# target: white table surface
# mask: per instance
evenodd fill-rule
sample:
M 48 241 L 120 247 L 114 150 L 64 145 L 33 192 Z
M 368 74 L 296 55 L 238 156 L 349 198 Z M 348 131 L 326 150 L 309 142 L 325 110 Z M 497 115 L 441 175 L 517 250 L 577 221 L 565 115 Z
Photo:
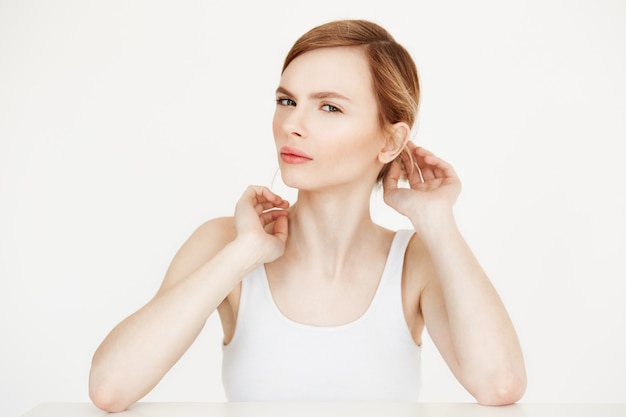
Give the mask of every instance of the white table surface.
M 528 417 L 626 417 L 626 403 L 597 403 L 545 404 L 523 403 L 502 407 L 488 407 L 467 403 L 161 403 L 139 402 L 123 412 L 114 414 L 115 417 L 295 417 L 323 416 L 328 417 L 397 417 L 409 416 L 434 417 L 455 416 L 468 417 L 497 417 L 501 416 Z M 21 417 L 100 417 L 108 414 L 89 403 L 52 403 L 41 404 L 25 414 Z

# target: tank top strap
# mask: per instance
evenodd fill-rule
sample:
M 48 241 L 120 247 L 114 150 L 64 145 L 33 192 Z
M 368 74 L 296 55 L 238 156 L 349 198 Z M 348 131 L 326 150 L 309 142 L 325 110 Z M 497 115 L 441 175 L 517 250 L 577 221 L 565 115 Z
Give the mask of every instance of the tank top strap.
M 404 263 L 404 259 L 408 245 L 415 232 L 412 230 L 406 229 L 402 229 L 397 231 L 394 240 L 394 247 L 390 248 L 389 259 L 389 263 L 392 265 L 402 269 Z
M 406 319 L 403 308 L 403 304 L 402 283 L 404 260 L 409 243 L 415 231 L 406 229 L 402 229 L 397 231 L 388 255 L 387 263 L 383 272 L 376 296 L 373 315 L 377 321 L 392 330 L 392 334 L 396 336 L 400 341 L 408 346 L 412 346 L 414 343 Z
M 388 255 L 386 263 L 381 280 L 381 287 L 388 287 L 390 284 L 393 288 L 399 283 L 401 283 L 404 261 L 409 242 L 414 234 L 414 231 L 406 229 L 401 229 L 396 232 L 391 246 Z

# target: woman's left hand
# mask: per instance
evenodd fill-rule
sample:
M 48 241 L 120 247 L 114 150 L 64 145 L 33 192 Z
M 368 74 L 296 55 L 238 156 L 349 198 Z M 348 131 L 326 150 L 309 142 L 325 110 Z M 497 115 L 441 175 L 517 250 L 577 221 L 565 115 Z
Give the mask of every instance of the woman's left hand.
M 408 142 L 406 151 L 402 153 L 400 161 L 394 161 L 391 166 L 383 181 L 384 201 L 398 212 L 406 216 L 417 226 L 423 222 L 430 223 L 438 219 L 443 215 L 451 215 L 453 206 L 461 190 L 461 183 L 456 173 L 451 165 L 427 150 L 412 143 Z M 401 164 L 403 164 L 410 188 L 399 187 L 398 184 L 402 175 L 402 169 Z M 411 152 L 412 160 L 409 156 L 407 152 Z

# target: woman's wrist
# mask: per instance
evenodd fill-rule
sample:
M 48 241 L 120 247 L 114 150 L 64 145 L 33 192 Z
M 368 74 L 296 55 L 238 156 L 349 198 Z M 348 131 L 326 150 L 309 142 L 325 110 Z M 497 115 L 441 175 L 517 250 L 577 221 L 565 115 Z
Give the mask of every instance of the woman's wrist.
M 435 210 L 430 210 L 409 218 L 416 232 L 428 246 L 429 242 L 435 243 L 441 240 L 447 240 L 453 235 L 458 233 L 458 229 L 451 206 Z
M 222 251 L 223 255 L 229 258 L 238 265 L 238 269 L 240 269 L 242 274 L 244 275 L 255 269 L 255 268 L 264 263 L 263 260 L 262 254 L 258 245 L 251 244 L 244 238 L 236 238 L 236 239 L 227 244 Z

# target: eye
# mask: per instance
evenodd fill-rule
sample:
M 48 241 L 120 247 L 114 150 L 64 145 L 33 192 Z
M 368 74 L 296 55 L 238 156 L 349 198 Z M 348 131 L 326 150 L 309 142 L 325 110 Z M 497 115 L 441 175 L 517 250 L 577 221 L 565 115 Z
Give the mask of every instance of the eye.
M 276 101 L 277 105 L 286 106 L 296 106 L 296 102 L 288 98 L 277 98 Z
M 340 109 L 332 105 L 328 104 L 324 104 L 321 108 L 325 111 L 330 113 L 334 113 L 336 112 L 340 113 L 341 112 Z

